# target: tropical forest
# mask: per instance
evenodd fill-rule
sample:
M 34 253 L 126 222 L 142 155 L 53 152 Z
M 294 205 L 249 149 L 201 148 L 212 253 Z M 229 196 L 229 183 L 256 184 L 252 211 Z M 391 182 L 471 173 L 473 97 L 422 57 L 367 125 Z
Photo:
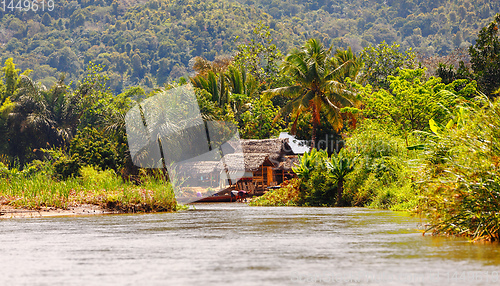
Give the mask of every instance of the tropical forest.
M 285 131 L 310 149 L 298 157 L 292 169 L 294 176 L 259 197 L 249 198 L 249 206 L 284 207 L 358 207 L 407 212 L 426 221 L 424 233 L 463 237 L 476 241 L 500 241 L 500 2 L 485 0 L 350 0 L 207 0 L 70 0 L 52 1 L 53 10 L 18 9 L 7 1 L 0 11 L 0 206 L 8 206 L 10 210 L 66 209 L 84 205 L 92 205 L 122 213 L 183 211 L 190 207 L 177 202 L 166 168 L 142 168 L 134 163 L 127 140 L 126 117 L 129 110 L 144 101 L 180 87 L 186 87 L 194 92 L 203 118 L 233 123 L 242 139 L 273 139 Z

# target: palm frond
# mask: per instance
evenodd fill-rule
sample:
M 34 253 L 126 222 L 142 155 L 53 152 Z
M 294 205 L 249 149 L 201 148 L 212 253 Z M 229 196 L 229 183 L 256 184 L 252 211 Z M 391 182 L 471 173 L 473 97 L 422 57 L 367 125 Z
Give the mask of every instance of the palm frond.
M 299 96 L 294 99 L 290 101 L 283 107 L 279 110 L 273 122 L 274 123 L 276 123 L 281 116 L 282 118 L 284 114 L 290 114 L 295 111 L 296 113 L 300 113 L 303 110 L 307 108 L 302 105 L 302 97 Z
M 265 99 L 269 99 L 272 98 L 276 96 L 282 96 L 286 97 L 293 98 L 300 95 L 304 91 L 304 87 L 297 85 L 295 86 L 290 86 L 277 88 L 264 91 L 263 94 Z

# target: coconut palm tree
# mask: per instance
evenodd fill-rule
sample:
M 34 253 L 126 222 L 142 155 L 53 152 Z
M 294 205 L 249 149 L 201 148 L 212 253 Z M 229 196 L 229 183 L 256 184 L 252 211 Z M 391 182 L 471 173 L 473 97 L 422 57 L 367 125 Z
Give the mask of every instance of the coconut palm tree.
M 7 124 L 10 131 L 10 138 L 11 154 L 19 159 L 21 166 L 29 159 L 32 149 L 58 147 L 67 145 L 76 133 L 77 127 L 85 109 L 84 105 L 87 100 L 87 93 L 80 90 L 68 94 L 63 76 L 49 91 L 43 86 L 36 83 L 26 75 L 19 76 L 19 83 L 13 99 L 15 106 L 8 117 Z
M 62 121 L 65 111 L 64 105 L 66 102 L 60 81 L 52 90 L 48 91 L 42 86 L 38 85 L 26 75 L 20 75 L 17 91 L 13 98 L 15 106 L 9 116 L 7 123 L 9 127 L 11 140 L 11 152 L 20 159 L 21 166 L 25 161 L 26 149 L 41 148 L 52 146 L 59 146 L 72 136 L 72 132 L 58 123 Z
M 316 130 L 320 123 L 320 112 L 323 110 L 331 124 L 338 131 L 343 127 L 343 119 L 341 113 L 341 107 L 355 107 L 358 103 L 356 95 L 348 90 L 346 83 L 346 77 L 352 77 L 355 81 L 359 80 L 359 71 L 361 64 L 360 60 L 350 50 L 344 51 L 338 50 L 334 57 L 330 57 L 331 48 L 327 50 L 317 39 L 309 39 L 302 48 L 293 52 L 286 57 L 281 70 L 295 80 L 295 85 L 268 90 L 263 93 L 271 97 L 276 96 L 285 96 L 292 99 L 280 110 L 275 120 L 279 117 L 290 114 L 295 121 L 292 127 L 292 133 L 294 133 L 299 115 L 303 112 L 310 112 L 312 116 L 312 123 L 313 127 L 311 143 L 311 148 L 314 148 L 316 140 Z

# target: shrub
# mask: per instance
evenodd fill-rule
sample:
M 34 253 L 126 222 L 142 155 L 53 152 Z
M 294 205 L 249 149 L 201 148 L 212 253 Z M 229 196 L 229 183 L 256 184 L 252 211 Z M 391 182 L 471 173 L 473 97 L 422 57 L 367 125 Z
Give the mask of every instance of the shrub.
M 117 171 L 119 166 L 117 160 L 118 155 L 114 144 L 107 138 L 103 136 L 100 132 L 93 128 L 85 128 L 74 137 L 70 144 L 70 153 L 73 159 L 78 161 L 81 166 L 86 165 L 98 166 L 101 170 L 112 169 Z
M 273 190 L 269 191 L 262 196 L 251 202 L 250 205 L 255 206 L 294 206 L 298 205 L 299 197 L 299 190 L 301 179 L 295 178 L 288 181 L 283 182 L 280 189 Z
M 390 209 L 411 209 L 417 206 L 416 194 L 412 182 L 417 170 L 413 167 L 421 151 L 416 150 L 412 151 L 406 149 L 407 141 L 400 136 L 396 128 L 387 123 L 383 124 L 375 120 L 365 119 L 355 131 L 346 138 L 346 144 L 348 151 L 358 155 L 358 162 L 353 171 L 346 178 L 344 197 L 347 204 L 354 206 L 367 206 Z M 415 142 L 416 138 L 408 137 L 409 142 Z
M 328 158 L 326 151 L 322 150 L 318 151 L 318 150 L 314 148 L 309 152 L 304 153 L 303 155 L 298 157 L 299 162 L 298 166 L 292 168 L 293 172 L 297 174 L 298 177 L 307 181 L 313 171 L 317 168 L 325 168 L 321 166 L 323 165 L 326 158 Z
M 336 202 L 336 181 L 331 174 L 327 171 L 325 167 L 318 165 L 311 173 L 309 179 L 303 181 L 300 185 L 300 189 L 299 196 L 298 205 L 305 206 L 334 206 Z
M 70 144 L 69 155 L 64 153 L 62 150 L 47 150 L 52 156 L 55 161 L 54 164 L 54 169 L 55 175 L 64 179 L 71 177 L 76 177 L 80 175 L 79 170 L 84 166 L 94 166 L 102 170 L 112 169 L 117 172 L 120 166 L 118 162 L 118 152 L 115 145 L 94 128 L 85 128 L 74 137 Z
M 432 226 L 428 231 L 470 237 L 474 239 L 500 240 L 500 114 L 500 101 L 490 102 L 486 99 L 483 107 L 472 111 L 465 124 L 459 125 L 442 131 L 438 136 L 427 142 L 428 150 L 418 186 L 423 196 L 420 206 L 426 216 L 431 220 Z
M 54 163 L 54 171 L 57 177 L 61 177 L 62 179 L 66 179 L 70 177 L 74 177 L 79 175 L 80 166 L 80 162 L 75 158 L 73 158 L 63 157 Z

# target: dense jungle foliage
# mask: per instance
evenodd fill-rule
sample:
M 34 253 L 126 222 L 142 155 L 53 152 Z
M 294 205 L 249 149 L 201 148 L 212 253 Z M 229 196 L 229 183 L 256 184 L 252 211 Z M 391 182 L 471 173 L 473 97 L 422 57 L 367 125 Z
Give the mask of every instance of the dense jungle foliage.
M 54 1 L 55 7 L 53 11 L 0 11 L 0 63 L 11 57 L 22 70 L 33 69 L 32 78 L 50 87 L 59 79 L 58 73 L 64 72 L 68 81 L 76 81 L 81 78 L 89 61 L 104 65 L 105 74 L 110 78 L 109 87 L 120 94 L 126 87 L 140 84 L 144 87 L 153 88 L 192 72 L 193 57 L 200 56 L 211 61 L 217 57 L 234 56 L 240 44 L 247 44 L 252 40 L 266 44 L 262 39 L 251 32 L 261 24 L 269 27 L 276 46 L 285 53 L 302 44 L 306 39 L 317 38 L 327 46 L 350 47 L 357 53 L 363 48 L 383 42 L 399 42 L 401 51 L 411 48 L 423 57 L 447 55 L 457 48 L 466 48 L 474 43 L 477 32 L 490 21 L 492 16 L 500 11 L 500 1 L 472 0 L 406 0 L 402 1 L 382 0 L 288 0 L 284 1 L 242 0 L 205 1 L 195 0 L 130 0 L 126 1 L 110 0 Z
M 498 30 L 500 15 L 479 32 L 477 42 L 468 50 L 476 69 L 474 73 L 451 69 L 447 73 L 443 67 L 435 71 L 438 76 L 428 76 L 425 69 L 413 68 L 398 68 L 396 72 L 374 77 L 382 71 L 388 71 L 386 66 L 366 75 L 372 79 L 367 83 L 361 84 L 348 78 L 344 87 L 353 92 L 362 104 L 357 107 L 342 108 L 347 112 L 357 111 L 357 126 L 342 128 L 342 150 L 329 155 L 326 151 L 313 149 L 299 157 L 299 165 L 293 169 L 298 178 L 279 190 L 270 191 L 250 204 L 262 206 L 366 206 L 399 210 L 410 210 L 428 219 L 430 226 L 425 232 L 463 236 L 478 240 L 498 241 L 500 237 L 499 138 L 500 115 L 498 93 L 500 85 L 499 80 L 485 75 L 482 71 L 487 70 L 492 74 L 497 73 L 500 48 Z M 393 54 L 387 45 L 382 44 L 373 49 L 365 49 L 364 68 L 373 64 L 373 59 Z M 404 55 L 400 54 L 383 63 L 391 65 L 398 62 Z M 308 113 L 315 114 L 315 109 L 313 104 Z M 406 65 L 411 67 L 412 57 L 410 56 Z M 313 125 L 313 118 L 309 117 L 309 126 Z M 337 89 L 330 89 L 329 93 L 335 93 Z M 349 117 L 344 117 L 343 121 L 349 121 Z
M 365 206 L 411 211 L 428 217 L 431 226 L 428 231 L 492 240 L 500 239 L 499 135 L 500 49 L 499 24 L 498 3 L 458 1 L 397 1 L 351 1 L 349 5 L 328 1 L 311 2 L 291 1 L 269 2 L 248 0 L 244 2 L 184 2 L 152 1 L 143 3 L 98 1 L 61 2 L 55 14 L 33 15 L 29 12 L 2 14 L 3 64 L 0 81 L 0 199 L 4 204 L 33 207 L 49 206 L 66 207 L 71 204 L 93 203 L 131 210 L 142 204 L 151 210 L 176 209 L 175 199 L 165 170 L 141 169 L 133 165 L 126 136 L 125 115 L 137 103 L 182 85 L 195 93 L 203 119 L 231 122 L 237 126 L 242 138 L 271 138 L 286 130 L 315 147 L 299 158 L 299 164 L 293 168 L 298 177 L 252 203 L 259 205 L 336 206 Z M 374 37 L 381 30 L 395 35 Z M 455 47 L 468 48 L 447 54 Z M 446 50 L 444 41 L 452 41 Z

